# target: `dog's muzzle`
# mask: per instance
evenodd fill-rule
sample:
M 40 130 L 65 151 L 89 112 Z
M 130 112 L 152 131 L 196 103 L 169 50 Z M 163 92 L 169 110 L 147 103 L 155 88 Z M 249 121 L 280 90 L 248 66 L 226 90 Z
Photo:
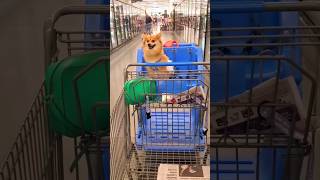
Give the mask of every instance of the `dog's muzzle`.
M 156 45 L 155 44 L 151 45 L 153 44 L 148 44 L 149 49 L 153 49 Z

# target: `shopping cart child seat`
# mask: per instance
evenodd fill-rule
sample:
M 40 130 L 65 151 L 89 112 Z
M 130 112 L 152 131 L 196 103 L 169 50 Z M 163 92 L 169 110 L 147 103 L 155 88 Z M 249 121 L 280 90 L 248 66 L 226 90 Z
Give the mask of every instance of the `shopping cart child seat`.
M 203 62 L 202 51 L 203 50 L 195 45 L 196 44 L 190 43 L 182 43 L 177 47 L 164 48 L 165 53 L 173 63 L 198 62 Z M 159 89 L 159 93 L 180 93 L 176 91 L 175 90 L 176 89 L 171 87 L 179 87 L 181 90 L 181 92 L 189 89 L 192 87 L 196 86 L 195 82 L 189 81 L 189 83 L 181 83 L 181 81 L 175 81 L 167 82 L 166 82 L 165 86 L 163 81 L 159 80 L 160 81 L 157 81 Z M 190 76 L 188 72 L 200 70 L 202 70 L 202 67 L 189 64 L 190 65 L 184 65 L 174 66 L 175 72 L 178 72 L 174 78 L 183 78 L 187 79 L 191 78 L 198 79 L 202 79 L 203 81 L 203 76 L 201 75 L 196 75 Z M 143 50 L 140 48 L 137 53 L 137 63 L 147 63 L 144 61 L 143 54 Z M 137 72 L 144 76 L 146 72 L 146 68 L 143 66 L 138 66 L 137 68 Z M 172 92 L 168 91 L 169 90 L 173 90 Z
M 136 145 L 138 149 L 142 149 L 146 151 L 171 151 L 175 152 L 180 151 L 197 151 L 205 149 L 206 137 L 203 131 L 203 106 L 201 105 L 191 105 L 188 107 L 181 106 L 177 108 L 172 108 L 169 104 L 164 108 L 159 108 L 159 107 L 146 104 L 145 107 L 140 107 L 139 116 L 140 124 L 136 131 Z M 202 49 L 192 44 L 179 44 L 178 47 L 163 48 L 166 54 L 173 63 L 167 63 L 164 65 L 174 65 L 175 71 L 178 75 L 173 79 L 162 79 L 156 80 L 157 88 L 157 95 L 162 95 L 166 94 L 173 95 L 188 91 L 191 87 L 204 87 L 204 76 L 200 73 L 193 73 L 191 72 L 203 71 L 205 67 L 191 63 L 203 62 L 202 53 Z M 145 63 L 142 49 L 138 49 L 138 63 Z M 145 66 L 137 66 L 137 73 L 139 75 L 144 76 L 146 71 Z M 146 66 L 159 65 L 162 63 L 152 64 L 147 62 Z M 150 108 L 150 118 L 147 114 L 147 108 Z
M 164 52 L 169 58 L 172 62 L 202 62 L 203 60 L 202 53 L 202 49 L 196 46 L 192 43 L 182 43 L 177 47 L 164 48 Z M 140 48 L 137 53 L 137 63 L 145 63 L 143 56 L 143 50 Z M 194 66 L 178 66 L 180 67 L 175 67 L 177 71 L 178 70 L 194 70 L 197 68 Z M 140 72 L 146 71 L 147 70 L 143 67 L 137 67 L 137 71 Z

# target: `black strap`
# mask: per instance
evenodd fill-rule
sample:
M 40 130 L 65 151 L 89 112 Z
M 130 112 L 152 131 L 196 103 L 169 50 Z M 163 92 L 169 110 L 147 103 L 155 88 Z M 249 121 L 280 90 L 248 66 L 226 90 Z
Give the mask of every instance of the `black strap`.
M 266 118 L 262 116 L 261 111 L 262 106 L 268 103 L 272 103 L 269 101 L 263 101 L 260 103 L 259 104 L 257 108 L 257 111 L 259 118 L 263 119 L 261 120 L 266 120 L 267 122 L 267 119 Z
M 82 141 L 81 141 L 79 146 L 80 152 L 76 154 L 75 158 L 72 163 L 69 169 L 71 173 L 72 171 L 73 173 L 74 168 L 75 168 L 79 161 L 82 157 L 83 155 L 87 153 L 89 145 L 88 147 L 88 144 Z

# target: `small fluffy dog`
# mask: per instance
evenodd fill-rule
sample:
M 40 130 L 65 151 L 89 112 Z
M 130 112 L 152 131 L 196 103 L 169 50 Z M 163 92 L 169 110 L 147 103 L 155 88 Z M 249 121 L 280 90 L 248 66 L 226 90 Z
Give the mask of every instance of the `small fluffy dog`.
M 142 35 L 143 45 L 143 50 L 144 58 L 145 62 L 150 63 L 159 63 L 161 62 L 166 63 L 171 62 L 168 57 L 164 54 L 163 45 L 162 41 L 161 40 L 161 33 L 159 33 L 155 35 L 144 34 Z M 173 66 L 159 66 L 157 67 L 146 67 L 149 77 L 154 78 L 169 78 L 173 76 Z

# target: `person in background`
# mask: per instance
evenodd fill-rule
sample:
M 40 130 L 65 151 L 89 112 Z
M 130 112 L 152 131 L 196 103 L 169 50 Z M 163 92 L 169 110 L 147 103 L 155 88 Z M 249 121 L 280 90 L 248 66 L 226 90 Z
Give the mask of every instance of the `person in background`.
M 157 18 L 155 14 L 153 17 L 153 24 L 156 25 L 157 25 Z
M 169 24 L 168 20 L 169 16 L 166 12 L 166 9 L 164 15 L 163 13 L 164 21 L 163 19 L 164 23 L 164 30 L 167 31 L 168 29 L 168 24 Z
M 147 13 L 146 16 L 146 22 L 145 20 L 146 28 L 146 33 L 148 34 L 152 34 L 152 25 L 153 19 L 152 21 L 151 15 L 150 17 Z
M 161 19 L 162 21 L 161 16 L 162 15 L 158 15 L 157 17 L 158 19 L 157 20 L 158 24 L 161 24 Z
M 169 16 L 167 20 L 168 22 L 168 28 L 167 26 L 168 30 L 171 30 L 173 25 L 173 22 L 172 17 Z
M 158 31 L 157 27 L 158 29 L 158 20 L 157 15 L 154 15 L 153 18 L 153 29 L 152 27 L 153 31 L 154 32 Z

